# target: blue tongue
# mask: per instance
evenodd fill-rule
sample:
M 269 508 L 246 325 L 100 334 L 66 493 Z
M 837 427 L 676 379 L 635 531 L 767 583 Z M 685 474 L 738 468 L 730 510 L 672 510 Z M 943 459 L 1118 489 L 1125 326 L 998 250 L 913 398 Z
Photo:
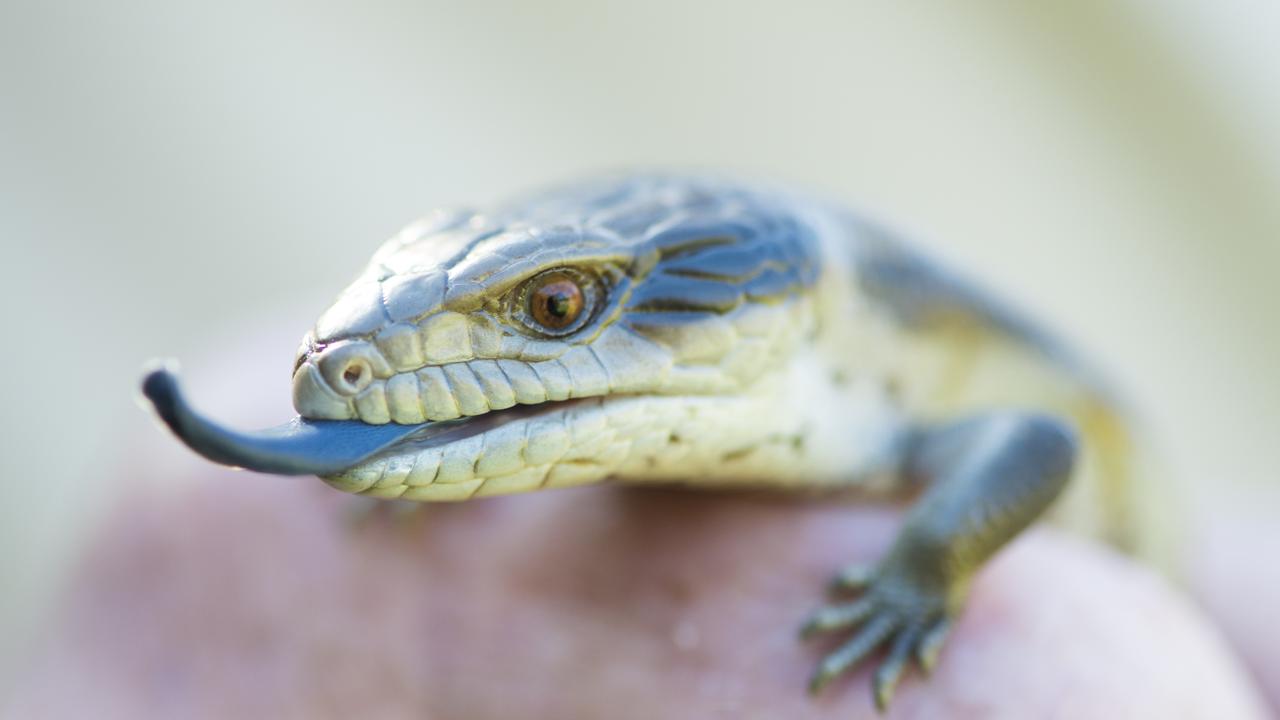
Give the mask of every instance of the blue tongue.
M 298 417 L 280 426 L 252 432 L 240 432 L 223 427 L 195 412 L 181 395 L 175 373 L 165 369 L 158 369 L 146 374 L 141 389 L 159 416 L 178 438 L 198 454 L 216 463 L 267 473 L 286 475 L 331 475 L 352 467 L 374 456 L 430 424 L 404 425 L 394 424 L 372 425 L 356 421 L 310 420 Z

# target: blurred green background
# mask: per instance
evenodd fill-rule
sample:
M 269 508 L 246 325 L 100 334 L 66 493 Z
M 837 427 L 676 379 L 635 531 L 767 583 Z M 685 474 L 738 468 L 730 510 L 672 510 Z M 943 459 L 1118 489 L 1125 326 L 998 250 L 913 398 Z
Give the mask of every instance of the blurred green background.
M 1280 45 L 1280 6 L 1262 2 L 951 3 L 912 8 L 890 3 L 584 2 L 294 4 L 125 2 L 105 3 L 9 0 L 0 5 L 0 225 L 4 340 L 0 368 L 9 397 L 0 413 L 1 664 L 22 661 L 94 521 L 108 504 L 129 446 L 138 463 L 184 452 L 158 434 L 132 400 L 141 364 L 155 354 L 197 359 L 253 334 L 263 375 L 278 378 L 281 416 L 288 412 L 288 371 L 296 339 L 385 236 L 437 204 L 480 203 L 581 172 L 631 166 L 707 167 L 790 181 L 873 210 L 916 232 L 920 240 L 1026 304 L 1098 357 L 1143 410 L 1171 465 L 1202 494 L 1274 501 L 1273 476 L 1280 463 L 1280 290 Z M 197 400 L 214 412 L 233 407 L 234 387 L 213 395 L 192 383 Z M 267 321 L 297 329 L 262 341 Z

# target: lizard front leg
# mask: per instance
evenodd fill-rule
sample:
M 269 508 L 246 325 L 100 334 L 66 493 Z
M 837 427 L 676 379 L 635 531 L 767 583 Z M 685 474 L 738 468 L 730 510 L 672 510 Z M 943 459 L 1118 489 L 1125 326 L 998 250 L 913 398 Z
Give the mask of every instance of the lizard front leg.
M 856 631 L 852 638 L 822 660 L 810 684 L 814 693 L 885 644 L 889 653 L 873 678 L 876 706 L 885 709 L 912 654 L 926 673 L 933 667 L 951 624 L 963 607 L 974 572 L 997 550 L 1040 515 L 1066 485 L 1078 450 L 1074 432 L 1064 422 L 1049 416 L 1020 412 L 996 412 L 917 430 L 908 444 L 903 465 L 904 480 L 927 484 L 928 490 L 910 511 L 889 553 L 876 566 L 848 568 L 833 583 L 838 590 L 862 590 L 862 596 L 851 603 L 826 605 L 811 616 L 801 633 L 805 636 L 834 631 Z

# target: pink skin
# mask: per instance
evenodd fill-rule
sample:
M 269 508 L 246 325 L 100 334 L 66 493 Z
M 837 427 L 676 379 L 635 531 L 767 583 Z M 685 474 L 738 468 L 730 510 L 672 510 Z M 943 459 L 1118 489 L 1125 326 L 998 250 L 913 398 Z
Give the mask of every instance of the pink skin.
M 309 717 L 555 718 L 874 717 L 866 666 L 813 699 L 804 692 L 807 677 L 831 641 L 800 644 L 796 630 L 834 571 L 846 562 L 874 559 L 886 546 L 898 521 L 896 509 L 762 495 L 591 487 L 423 508 L 413 519 L 376 515 L 352 525 L 352 499 L 307 478 L 271 478 L 219 469 L 171 447 L 173 440 L 150 431 L 135 456 L 154 460 L 124 473 L 118 503 L 75 572 L 56 619 L 10 696 L 7 717 Z M 1084 717 L 1264 717 L 1264 702 L 1217 629 L 1184 596 L 1148 570 L 1092 544 L 1040 527 L 1017 540 L 985 569 L 931 679 L 909 672 L 888 715 L 895 718 Z M 226 382 L 249 377 L 225 362 L 218 365 Z M 1278 652 L 1274 644 L 1252 648 L 1254 663 Z M 1216 609 L 1228 613 L 1232 600 L 1224 591 Z
M 60 627 L 21 686 L 14 716 L 237 717 L 417 716 L 482 718 L 651 717 L 741 717 L 748 709 L 766 717 L 874 717 L 865 668 L 813 700 L 804 695 L 805 680 L 826 644 L 800 645 L 794 631 L 830 573 L 844 561 L 874 558 L 884 547 L 896 522 L 893 511 L 742 495 L 588 488 L 428 508 L 416 519 L 374 518 L 350 526 L 347 499 L 322 486 L 202 468 L 181 491 L 138 498 L 107 525 L 76 578 Z M 1035 530 L 998 557 L 984 573 L 931 681 L 908 676 L 891 711 L 891 717 L 1261 717 L 1261 707 L 1227 648 L 1204 618 L 1160 579 L 1110 552 L 1049 530 Z
M 1280 603 L 1280 530 L 1275 521 L 1275 513 L 1280 501 L 1274 488 L 1256 488 L 1256 496 L 1246 491 L 1239 497 L 1201 504 L 1192 533 L 1196 540 L 1188 572 L 1188 578 L 1201 604 L 1215 619 L 1249 669 L 1270 703 L 1273 713 L 1280 715 L 1280 621 L 1276 618 Z

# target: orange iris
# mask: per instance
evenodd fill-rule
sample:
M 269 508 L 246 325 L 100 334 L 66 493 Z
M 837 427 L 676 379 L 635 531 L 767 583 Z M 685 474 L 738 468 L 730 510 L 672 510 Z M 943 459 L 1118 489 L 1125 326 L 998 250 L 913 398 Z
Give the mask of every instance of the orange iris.
M 551 273 L 540 279 L 539 284 L 528 294 L 529 313 L 538 324 L 549 330 L 561 330 L 571 325 L 581 315 L 584 305 L 584 297 L 582 289 L 573 279 L 566 275 L 557 273 Z

